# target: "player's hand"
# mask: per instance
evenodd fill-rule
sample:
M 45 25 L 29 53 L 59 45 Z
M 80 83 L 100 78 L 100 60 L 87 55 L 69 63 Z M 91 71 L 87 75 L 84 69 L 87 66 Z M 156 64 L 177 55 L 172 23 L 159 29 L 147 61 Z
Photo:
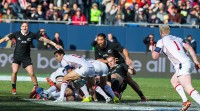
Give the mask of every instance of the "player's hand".
M 200 69 L 200 63 L 195 63 L 195 67 L 198 72 L 198 69 Z
M 132 60 L 130 58 L 126 58 L 126 64 L 129 66 L 133 65 L 132 64 Z
M 63 47 L 57 44 L 55 46 L 56 49 L 63 49 Z

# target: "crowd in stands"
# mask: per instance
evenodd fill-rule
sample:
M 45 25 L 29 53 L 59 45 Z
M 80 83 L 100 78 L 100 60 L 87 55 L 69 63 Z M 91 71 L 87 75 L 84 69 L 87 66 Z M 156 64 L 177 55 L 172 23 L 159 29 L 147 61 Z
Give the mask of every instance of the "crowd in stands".
M 67 23 L 74 25 L 99 24 L 99 23 L 107 25 L 120 25 L 124 23 L 130 22 L 137 23 L 172 24 L 182 24 L 195 25 L 199 25 L 200 21 L 200 7 L 199 9 L 200 0 L 0 0 L 0 22 L 8 22 L 6 23 L 12 22 L 8 19 L 37 20 L 42 20 L 63 21 L 67 21 Z

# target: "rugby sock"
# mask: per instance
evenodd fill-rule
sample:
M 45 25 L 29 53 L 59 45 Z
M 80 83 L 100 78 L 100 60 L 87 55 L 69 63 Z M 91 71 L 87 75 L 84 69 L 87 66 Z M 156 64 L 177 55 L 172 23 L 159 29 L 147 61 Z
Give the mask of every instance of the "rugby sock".
M 38 86 L 38 83 L 35 83 L 34 86 Z
M 106 94 L 101 88 L 102 87 L 100 87 L 96 85 L 95 87 L 95 91 L 102 95 L 105 99 L 109 98 Z
M 178 93 L 181 97 L 183 102 L 186 102 L 188 100 L 185 94 L 183 87 L 179 84 L 175 87 L 175 88 Z
M 104 88 L 105 91 L 109 94 L 110 94 L 110 95 L 113 99 L 115 95 L 113 91 L 109 85 L 105 85 Z
M 12 89 L 16 89 L 16 83 L 12 83 Z
M 87 91 L 87 86 L 85 84 L 79 89 L 81 89 L 87 99 L 89 96 L 90 96 L 88 90 Z
M 48 90 L 44 91 L 48 93 L 46 94 L 52 93 L 50 92 L 56 91 L 57 88 L 55 86 L 51 86 Z
M 67 82 L 63 82 L 61 85 L 60 96 L 60 98 L 64 98 L 65 93 L 66 91 L 66 87 L 67 89 L 68 83 Z
M 51 93 L 51 96 L 55 98 L 55 99 L 59 98 L 60 94 L 60 92 L 55 91 Z
M 112 80 L 111 78 L 111 82 L 113 91 L 115 91 L 119 92 L 119 81 L 117 79 L 113 78 Z
M 192 90 L 190 93 L 190 95 L 200 106 L 200 95 L 196 90 Z

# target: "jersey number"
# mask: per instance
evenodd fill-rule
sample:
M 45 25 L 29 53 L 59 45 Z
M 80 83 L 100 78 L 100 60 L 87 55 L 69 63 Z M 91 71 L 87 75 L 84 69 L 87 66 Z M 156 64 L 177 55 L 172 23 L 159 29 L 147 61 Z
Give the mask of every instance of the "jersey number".
M 177 43 L 176 42 L 175 40 L 174 42 L 177 48 L 177 50 L 181 50 L 180 49 Z

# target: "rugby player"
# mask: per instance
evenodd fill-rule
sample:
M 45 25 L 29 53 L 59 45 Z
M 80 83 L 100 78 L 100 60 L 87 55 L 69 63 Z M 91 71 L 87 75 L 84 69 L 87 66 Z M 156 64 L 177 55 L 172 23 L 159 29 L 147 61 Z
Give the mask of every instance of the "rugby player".
M 154 45 L 152 55 L 153 59 L 158 59 L 161 52 L 165 53 L 169 60 L 170 60 L 174 67 L 176 72 L 175 73 L 172 77 L 171 79 L 171 83 L 172 85 L 180 96 L 181 96 L 183 103 L 183 107 L 182 105 L 181 111 L 185 111 L 190 107 L 191 103 L 187 98 L 185 94 L 185 90 L 200 106 L 200 96 L 199 94 L 192 85 L 192 82 L 191 73 L 194 68 L 194 65 L 195 63 L 196 68 L 198 69 L 200 68 L 200 64 L 193 49 L 189 44 L 184 42 L 183 39 L 172 35 L 170 35 L 170 27 L 167 25 L 162 25 L 159 27 L 161 39 L 157 42 L 156 47 Z M 191 60 L 186 54 L 184 50 L 185 48 L 190 54 L 194 63 L 193 64 Z

